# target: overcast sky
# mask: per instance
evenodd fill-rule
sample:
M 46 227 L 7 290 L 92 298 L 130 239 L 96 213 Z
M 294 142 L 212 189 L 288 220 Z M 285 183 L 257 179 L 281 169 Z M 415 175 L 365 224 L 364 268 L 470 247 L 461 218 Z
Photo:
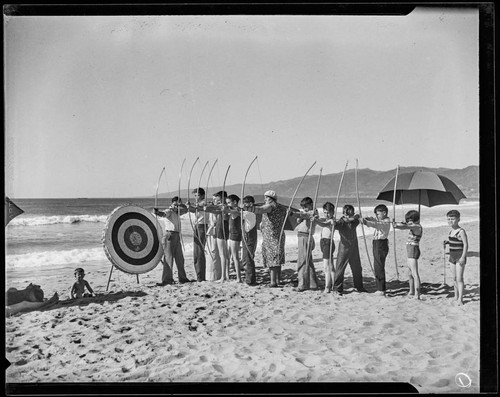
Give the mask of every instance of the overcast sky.
M 357 157 L 360 169 L 389 170 L 398 165 L 457 168 L 479 164 L 478 13 L 477 9 L 418 9 L 408 16 L 176 16 L 4 17 L 6 195 L 15 198 L 60 197 L 129 197 L 154 195 L 161 170 L 166 166 L 166 182 L 160 184 L 160 192 L 176 189 L 182 161 L 187 158 L 181 182 L 185 189 L 190 167 L 198 156 L 201 164 L 194 169 L 191 186 L 196 185 L 204 162 L 219 159 L 213 173 L 213 184 L 221 184 L 227 167 L 231 165 L 226 184 L 241 183 L 252 159 L 258 155 L 258 164 L 251 169 L 246 183 L 262 183 L 302 176 L 315 160 L 318 164 L 310 174 L 342 172 L 347 159 L 352 165 Z

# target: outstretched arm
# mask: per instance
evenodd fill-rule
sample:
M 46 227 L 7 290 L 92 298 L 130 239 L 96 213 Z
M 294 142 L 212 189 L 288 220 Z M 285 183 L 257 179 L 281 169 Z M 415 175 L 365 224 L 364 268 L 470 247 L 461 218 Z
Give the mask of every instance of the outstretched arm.
M 268 213 L 272 211 L 273 207 L 271 204 L 264 204 L 260 206 L 254 206 L 253 208 L 253 212 L 256 214 L 261 214 Z
M 318 218 L 314 218 L 313 221 L 316 224 L 323 227 L 329 227 L 331 228 L 334 224 L 334 220 L 332 219 Z
M 393 226 L 393 228 L 398 229 L 407 230 L 412 228 L 412 226 L 408 225 L 404 222 L 394 222 L 396 221 L 392 222 Z

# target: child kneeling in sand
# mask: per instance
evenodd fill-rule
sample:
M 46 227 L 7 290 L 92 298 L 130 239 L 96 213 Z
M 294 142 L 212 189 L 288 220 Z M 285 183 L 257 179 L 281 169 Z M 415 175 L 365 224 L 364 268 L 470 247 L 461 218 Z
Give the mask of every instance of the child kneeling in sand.
M 74 272 L 74 277 L 75 275 L 76 280 L 71 289 L 71 299 L 86 297 L 91 297 L 94 293 L 88 282 L 84 280 L 85 274 L 84 269 L 80 268 L 76 268 Z M 89 292 L 90 293 L 85 293 L 85 287 Z
M 458 210 L 452 210 L 447 213 L 447 219 L 448 223 L 451 227 L 448 237 L 448 239 L 443 242 L 444 245 L 449 244 L 449 261 L 453 276 L 455 298 L 458 302 L 458 305 L 463 305 L 463 301 L 464 285 L 463 276 L 466 263 L 466 258 L 468 250 L 468 239 L 465 230 L 459 226 L 460 214 Z
M 420 216 L 418 211 L 414 210 L 411 210 L 406 213 L 405 218 L 406 222 L 402 223 L 393 222 L 394 229 L 409 229 L 408 239 L 406 243 L 407 253 L 408 258 L 407 263 L 409 270 L 409 290 L 408 297 L 415 297 L 415 299 L 420 299 L 420 279 L 418 269 L 418 260 L 420 256 L 420 252 L 419 243 L 423 233 L 422 227 L 420 224 Z

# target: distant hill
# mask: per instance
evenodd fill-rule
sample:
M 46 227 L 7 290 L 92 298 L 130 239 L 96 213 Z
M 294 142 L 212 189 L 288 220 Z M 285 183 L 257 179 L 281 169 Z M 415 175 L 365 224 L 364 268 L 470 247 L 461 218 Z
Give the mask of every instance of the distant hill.
M 467 198 L 479 198 L 479 166 L 470 166 L 463 169 L 433 168 L 421 167 L 400 167 L 400 173 L 412 172 L 419 170 L 435 172 L 452 180 L 463 192 Z M 395 169 L 388 171 L 376 171 L 369 169 L 358 169 L 358 185 L 360 197 L 367 198 L 375 198 L 383 187 L 395 176 Z M 263 184 L 245 184 L 245 195 L 249 194 L 254 196 L 260 202 L 263 194 L 267 190 L 274 190 L 280 198 L 291 198 L 302 176 L 291 179 L 271 182 Z M 331 198 L 336 197 L 342 173 L 322 175 L 318 196 L 319 199 Z M 307 196 L 314 197 L 319 174 L 306 176 L 298 192 L 297 197 Z M 341 197 L 356 197 L 354 169 L 348 169 L 345 175 L 341 193 Z M 240 195 L 242 184 L 226 185 L 226 192 Z M 159 195 L 160 198 L 176 196 L 178 191 Z M 209 194 L 221 190 L 222 186 L 217 187 L 209 187 Z M 184 199 L 187 195 L 187 189 L 181 189 L 181 195 Z

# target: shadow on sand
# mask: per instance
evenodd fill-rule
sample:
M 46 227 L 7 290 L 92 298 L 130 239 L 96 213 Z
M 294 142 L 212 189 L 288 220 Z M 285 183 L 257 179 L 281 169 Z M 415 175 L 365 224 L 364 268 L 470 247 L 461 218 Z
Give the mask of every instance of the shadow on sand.
M 47 311 L 55 309 L 59 309 L 63 307 L 67 307 L 80 306 L 78 307 L 86 306 L 92 303 L 98 303 L 102 304 L 106 302 L 115 302 L 121 299 L 128 297 L 139 297 L 148 295 L 144 292 L 140 291 L 121 291 L 119 292 L 114 292 L 102 294 L 94 297 L 86 297 L 77 299 L 73 299 L 61 300 L 58 303 L 40 311 Z
M 453 285 L 421 282 L 421 294 L 433 297 L 454 298 L 454 292 Z M 407 295 L 409 290 L 409 285 L 407 280 L 393 280 L 386 281 L 386 294 L 388 297 L 403 296 Z M 282 269 L 281 276 L 281 286 L 289 285 L 293 287 L 297 287 L 297 272 L 293 269 Z M 480 289 L 478 284 L 473 284 L 465 287 L 464 296 L 464 303 L 478 301 L 480 300 Z M 268 284 L 270 280 L 268 269 L 263 268 L 256 268 L 258 284 Z M 363 277 L 363 284 L 369 294 L 377 291 L 375 277 Z M 352 276 L 344 278 L 344 293 L 350 293 L 355 291 Z M 325 285 L 324 273 L 320 271 L 316 271 L 318 280 L 319 288 L 323 289 Z

